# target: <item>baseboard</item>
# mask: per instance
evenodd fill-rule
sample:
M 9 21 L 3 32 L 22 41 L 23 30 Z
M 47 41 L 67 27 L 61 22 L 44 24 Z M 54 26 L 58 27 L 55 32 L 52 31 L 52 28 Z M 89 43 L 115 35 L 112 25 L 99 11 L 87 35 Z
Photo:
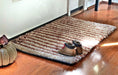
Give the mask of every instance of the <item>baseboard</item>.
M 70 15 L 72 16 L 76 15 L 84 11 L 83 8 L 83 6 L 80 6 L 80 7 L 71 11 L 72 14 Z
M 73 13 L 79 10 L 83 9 L 83 6 L 81 6 L 71 11 L 71 13 Z
M 62 17 L 67 16 L 67 13 L 63 15 L 52 20 L 43 24 L 36 27 L 24 32 L 13 37 L 8 40 L 10 41 L 20 36 L 32 31 L 36 29 L 46 25 L 46 24 L 51 23 L 51 22 L 56 20 Z

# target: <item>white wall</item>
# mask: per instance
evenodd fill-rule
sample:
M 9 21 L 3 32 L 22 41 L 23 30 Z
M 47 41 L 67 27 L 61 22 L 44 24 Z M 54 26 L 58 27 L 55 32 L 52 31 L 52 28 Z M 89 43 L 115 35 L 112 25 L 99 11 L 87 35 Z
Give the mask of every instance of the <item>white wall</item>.
M 84 5 L 84 0 L 70 0 L 70 8 L 69 6 L 70 10 L 73 10 L 79 7 Z
M 24 32 L 37 26 L 45 23 L 62 15 L 67 13 L 67 0 L 0 0 L 0 37 L 3 34 L 5 34 L 10 38 Z
M 84 0 L 84 10 L 87 10 L 87 8 L 93 5 L 94 5 L 96 0 Z
M 117 3 L 118 3 L 118 0 L 112 0 L 112 2 Z M 109 1 L 107 0 L 102 0 L 105 1 Z
M 84 6 L 84 10 L 87 10 L 87 8 L 93 5 L 95 5 L 96 0 L 83 0 L 85 1 Z M 99 0 L 99 2 L 101 1 L 103 0 Z
M 117 3 L 118 3 L 118 0 L 112 0 L 112 2 Z
M 78 2 L 79 4 L 78 0 L 70 0 L 70 8 L 69 6 L 70 10 L 73 10 L 79 7 L 79 6 Z
M 88 0 L 87 3 L 87 7 L 89 7 L 93 5 L 94 5 L 96 0 Z
M 79 7 L 82 6 L 84 6 L 84 0 L 79 0 Z

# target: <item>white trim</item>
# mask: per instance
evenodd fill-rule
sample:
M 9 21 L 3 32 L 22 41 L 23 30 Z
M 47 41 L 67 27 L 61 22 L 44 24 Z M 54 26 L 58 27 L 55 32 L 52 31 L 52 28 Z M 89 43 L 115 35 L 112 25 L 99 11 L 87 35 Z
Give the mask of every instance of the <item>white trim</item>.
M 67 0 L 67 13 L 69 17 L 71 15 L 70 6 L 70 0 Z

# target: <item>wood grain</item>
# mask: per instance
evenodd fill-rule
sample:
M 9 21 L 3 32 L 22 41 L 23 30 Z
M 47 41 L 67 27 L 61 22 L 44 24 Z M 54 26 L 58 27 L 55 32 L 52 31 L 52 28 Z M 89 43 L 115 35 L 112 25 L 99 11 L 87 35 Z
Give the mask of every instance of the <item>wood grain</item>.
M 114 43 L 118 42 L 118 30 L 115 31 L 115 32 L 111 34 L 108 38 L 103 40 L 98 46 L 96 46 L 88 56 L 76 64 L 72 66 L 65 65 L 63 64 L 48 60 L 34 56 L 32 56 L 27 54 L 21 53 L 23 52 L 18 52 L 18 55 L 16 60 L 15 63 L 12 64 L 6 67 L 0 68 L 0 75 L 117 75 L 118 73 L 118 45 L 104 46 L 101 45 L 109 43 Z M 109 6 L 107 5 L 109 4 L 103 3 L 99 5 L 99 11 L 94 11 L 94 8 L 88 10 L 80 14 L 78 14 L 74 16 L 73 17 L 82 19 L 96 22 L 101 23 L 110 24 L 118 27 L 118 5 L 114 4 L 113 4 Z

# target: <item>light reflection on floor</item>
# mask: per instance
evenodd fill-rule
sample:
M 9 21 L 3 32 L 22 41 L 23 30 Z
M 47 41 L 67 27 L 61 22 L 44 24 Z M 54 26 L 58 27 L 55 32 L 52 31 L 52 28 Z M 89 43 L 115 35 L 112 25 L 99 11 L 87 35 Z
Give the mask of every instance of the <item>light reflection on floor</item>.
M 85 72 L 82 71 L 82 69 L 79 69 L 71 71 L 66 72 L 66 71 L 62 74 L 64 75 L 86 75 Z
M 92 62 L 97 62 L 101 60 L 101 55 L 97 52 L 93 52 L 90 57 L 92 60 Z
M 94 68 L 93 68 L 96 73 L 100 72 L 99 71 L 99 69 L 98 65 L 95 65 Z
M 86 58 L 88 59 L 82 62 L 84 63 L 80 64 L 83 66 L 79 67 L 78 68 L 78 69 L 71 71 L 64 71 L 63 75 L 89 75 L 87 74 L 91 72 L 92 73 L 94 74 L 92 75 L 98 75 L 101 68 L 104 68 L 106 64 L 105 63 L 102 59 L 102 56 L 98 51 L 94 50 L 96 51 L 92 52 L 90 56 L 88 57 L 90 58 Z M 90 70 L 88 70 L 89 68 Z M 91 68 L 92 68 L 93 69 L 91 69 Z
M 107 43 L 100 46 L 114 46 L 118 45 L 118 42 L 114 42 L 112 43 Z

